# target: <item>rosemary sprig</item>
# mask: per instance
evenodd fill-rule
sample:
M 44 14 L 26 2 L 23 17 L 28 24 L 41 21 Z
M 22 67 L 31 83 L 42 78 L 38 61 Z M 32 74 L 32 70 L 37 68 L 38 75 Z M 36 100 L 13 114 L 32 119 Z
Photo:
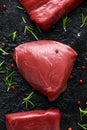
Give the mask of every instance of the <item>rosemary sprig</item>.
M 23 10 L 25 9 L 20 6 L 17 6 L 18 9 Z
M 86 17 L 83 13 L 81 14 L 82 18 L 82 23 L 80 27 L 84 27 L 82 26 L 87 25 L 87 15 Z
M 87 130 L 87 124 L 82 124 L 78 123 L 78 124 L 83 130 Z
M 71 20 L 68 16 L 65 16 L 62 20 L 62 25 L 65 32 L 66 32 L 68 24 L 72 21 Z
M 17 85 L 17 83 L 13 81 L 13 77 L 14 71 L 10 73 L 8 72 L 8 68 L 6 68 L 6 76 L 4 81 L 7 88 L 7 91 L 9 91 L 13 85 Z
M 84 116 L 87 116 L 87 108 L 83 109 L 79 108 L 80 112 L 80 119 L 82 120 Z
M 80 118 L 82 122 L 84 116 L 87 116 L 87 108 L 83 109 L 79 108 L 80 114 Z M 83 130 L 87 130 L 87 124 L 82 124 L 78 123 L 78 124 Z
M 0 47 L 0 52 L 4 55 L 8 55 L 8 53 L 4 50 L 1 48 Z
M 24 17 L 22 17 L 22 21 L 25 23 L 27 23 Z
M 2 71 L 2 67 L 4 63 L 4 62 L 3 60 L 0 64 L 0 73 L 3 73 L 5 71 Z
M 33 28 L 29 26 L 25 26 L 24 31 L 25 35 L 28 31 L 29 32 L 33 35 L 36 40 L 39 40 L 35 33 L 33 31 L 34 29 Z
M 8 37 L 11 37 L 13 41 L 15 41 L 17 37 L 17 32 L 16 31 L 8 35 Z
M 34 92 L 31 92 L 27 97 L 23 99 L 22 104 L 25 104 L 27 110 L 28 106 L 28 104 L 32 104 L 30 105 L 35 106 L 33 102 L 31 101 L 32 95 L 33 97 Z
M 35 33 L 33 32 L 34 30 L 35 29 L 31 26 L 29 26 L 25 25 L 24 30 L 25 35 L 27 32 L 31 33 L 33 37 L 37 40 L 39 40 Z M 22 17 L 22 21 L 26 24 L 27 23 L 24 17 Z

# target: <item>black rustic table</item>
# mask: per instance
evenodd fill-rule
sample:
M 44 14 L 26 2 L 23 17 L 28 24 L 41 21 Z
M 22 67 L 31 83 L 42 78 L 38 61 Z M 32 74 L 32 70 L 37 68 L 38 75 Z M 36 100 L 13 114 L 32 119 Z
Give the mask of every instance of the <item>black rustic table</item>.
M 0 0 L 0 48 L 4 48 L 3 49 L 10 54 L 6 55 L 3 55 L 0 50 L 0 64 L 3 60 L 4 62 L 2 68 L 2 69 L 5 73 L 0 73 L 0 130 L 6 130 L 5 119 L 5 114 L 8 113 L 18 112 L 32 110 L 39 109 L 43 109 L 56 108 L 60 110 L 62 114 L 61 126 L 61 130 L 67 130 L 69 126 L 73 128 L 73 130 L 79 130 L 81 129 L 78 125 L 77 123 L 80 122 L 79 112 L 79 108 L 77 104 L 78 101 L 82 102 L 81 103 L 81 108 L 85 108 L 86 107 L 87 97 L 87 68 L 82 70 L 81 66 L 85 66 L 87 67 L 87 27 L 86 26 L 80 27 L 81 23 L 81 16 L 82 12 L 86 17 L 87 13 L 87 1 L 86 1 L 79 7 L 67 15 L 70 17 L 72 21 L 71 22 L 67 27 L 66 33 L 63 29 L 62 24 L 62 20 L 56 23 L 56 25 L 52 27 L 49 31 L 42 31 L 40 32 L 35 25 L 31 21 L 28 16 L 27 13 L 22 10 L 18 9 L 17 6 L 21 6 L 18 1 L 19 0 Z M 34 94 L 32 98 L 32 102 L 36 105 L 33 107 L 30 103 L 27 109 L 26 108 L 24 104 L 22 104 L 23 98 L 24 98 L 32 91 L 31 87 L 22 77 L 19 73 L 15 64 L 13 60 L 13 56 L 14 48 L 20 44 L 27 41 L 33 41 L 36 39 L 29 33 L 25 34 L 23 33 L 25 24 L 23 22 L 22 18 L 24 17 L 25 18 L 27 22 L 26 24 L 29 25 L 33 26 L 34 30 L 34 32 L 38 37 L 41 41 L 41 39 L 46 39 L 59 41 L 70 46 L 76 50 L 78 54 L 78 57 L 72 72 L 73 77 L 72 79 L 68 81 L 68 86 L 67 90 L 63 93 L 62 93 L 60 97 L 53 102 L 49 102 L 47 98 L 42 94 L 36 91 L 35 90 Z M 4 82 L 6 72 L 5 71 L 7 67 L 9 71 L 9 73 L 15 70 L 15 72 L 13 76 L 13 80 L 18 83 L 18 86 L 15 91 L 14 90 L 13 92 L 11 88 L 8 92 L 7 89 L 6 85 Z M 8 35 L 16 31 L 17 33 L 17 37 L 14 42 L 11 38 L 8 38 Z M 7 9 L 6 10 L 2 9 L 2 8 L 3 3 L 7 5 Z M 83 82 L 82 84 L 78 81 L 82 78 Z M 12 67 L 12 64 L 14 64 L 14 67 Z

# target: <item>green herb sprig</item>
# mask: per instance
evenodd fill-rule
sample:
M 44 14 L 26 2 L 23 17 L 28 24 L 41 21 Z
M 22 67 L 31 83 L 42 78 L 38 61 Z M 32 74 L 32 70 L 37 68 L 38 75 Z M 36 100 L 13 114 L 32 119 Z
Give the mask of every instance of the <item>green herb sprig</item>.
M 15 41 L 17 37 L 17 32 L 16 31 L 8 35 L 8 39 L 9 38 L 11 37 L 13 41 Z
M 1 48 L 0 47 L 0 52 L 4 55 L 8 55 L 8 53 L 4 50 Z
M 9 72 L 7 67 L 6 69 L 6 76 L 4 80 L 5 84 L 7 88 L 7 91 L 9 91 L 13 85 L 17 85 L 17 83 L 13 81 L 13 77 L 14 71 L 10 73 Z
M 27 23 L 24 17 L 22 17 L 22 21 L 25 23 Z
M 78 124 L 83 130 L 87 130 L 87 124 L 82 124 L 78 123 Z
M 1 73 L 5 72 L 3 71 L 3 67 L 2 67 L 4 63 L 4 62 L 3 60 L 0 64 L 0 73 Z
M 32 104 L 30 105 L 35 106 L 33 102 L 31 101 L 32 95 L 33 97 L 34 92 L 31 92 L 27 97 L 23 99 L 22 104 L 25 104 L 27 110 L 28 106 L 28 104 Z
M 84 115 L 86 118 L 87 114 L 87 108 L 83 109 L 79 108 L 80 114 L 80 119 L 82 122 Z M 83 130 L 87 130 L 87 124 L 82 124 L 78 123 L 78 124 Z
M 87 116 L 87 108 L 83 109 L 79 108 L 80 114 L 80 118 L 82 122 L 83 117 L 86 116 Z
M 24 8 L 20 7 L 22 6 L 17 6 L 17 8 L 24 11 Z
M 64 16 L 66 17 L 63 17 L 62 21 L 62 25 L 65 32 L 67 31 L 67 28 L 68 24 L 72 21 L 68 16 Z
M 28 33 L 27 32 L 31 33 L 33 37 L 37 40 L 39 40 L 35 33 L 34 32 L 34 28 L 31 26 L 25 25 L 24 30 L 24 34 Z M 24 17 L 22 17 L 22 21 L 26 24 L 27 23 Z
M 25 26 L 24 31 L 25 35 L 28 31 L 29 32 L 33 35 L 36 40 L 39 40 L 35 33 L 33 31 L 34 29 L 33 28 L 29 26 Z
M 82 23 L 80 27 L 82 27 L 86 25 L 87 25 L 87 15 L 86 17 L 83 13 L 81 14 L 82 18 Z

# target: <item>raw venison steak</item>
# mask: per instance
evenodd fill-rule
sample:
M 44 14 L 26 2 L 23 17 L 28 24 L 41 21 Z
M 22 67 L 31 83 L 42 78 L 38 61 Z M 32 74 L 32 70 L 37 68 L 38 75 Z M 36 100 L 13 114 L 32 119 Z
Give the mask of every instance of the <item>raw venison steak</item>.
M 38 41 L 30 42 L 22 44 L 15 48 L 14 55 L 14 57 L 13 57 L 16 62 L 19 71 L 29 84 L 35 89 L 39 91 L 48 97 L 49 100 L 52 101 L 56 99 L 67 87 L 67 81 L 71 72 L 75 61 L 77 56 L 77 53 L 70 47 L 61 43 L 55 41 L 47 40 L 42 40 Z
M 54 110 L 50 109 L 48 110 L 37 110 L 25 112 L 22 112 L 10 114 L 6 114 L 6 124 L 7 130 L 60 130 L 60 124 L 61 114 L 59 110 L 53 109 Z
M 23 6 L 27 12 L 33 22 L 34 21 L 41 29 L 46 30 L 47 30 L 61 18 L 68 13 L 83 3 L 86 0 L 19 0 L 20 2 Z

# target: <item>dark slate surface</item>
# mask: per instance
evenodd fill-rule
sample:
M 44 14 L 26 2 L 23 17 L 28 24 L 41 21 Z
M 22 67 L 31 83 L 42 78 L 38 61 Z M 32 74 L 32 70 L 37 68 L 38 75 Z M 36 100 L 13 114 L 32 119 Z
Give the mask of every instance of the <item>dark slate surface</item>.
M 4 67 L 3 65 L 4 70 L 7 66 L 9 69 L 9 71 L 15 71 L 14 77 L 14 81 L 16 81 L 19 85 L 19 87 L 14 91 L 10 90 L 9 92 L 6 91 L 6 87 L 3 81 L 4 77 L 5 79 L 5 74 L 0 74 L 0 130 L 6 130 L 5 121 L 5 114 L 8 113 L 23 111 L 39 109 L 58 108 L 59 108 L 62 114 L 61 129 L 62 130 L 67 130 L 68 126 L 73 128 L 73 130 L 80 130 L 80 129 L 77 124 L 79 121 L 79 112 L 77 102 L 79 100 L 81 100 L 81 105 L 82 109 L 85 105 L 87 100 L 87 69 L 83 71 L 81 70 L 81 66 L 84 65 L 87 67 L 87 27 L 85 26 L 82 28 L 80 28 L 81 22 L 81 15 L 82 11 L 86 16 L 87 14 L 87 1 L 78 8 L 68 15 L 72 20 L 72 21 L 69 25 L 66 33 L 64 32 L 62 27 L 61 20 L 51 29 L 48 31 L 44 32 L 42 31 L 41 33 L 38 31 L 25 12 L 18 9 L 17 10 L 17 5 L 20 5 L 18 1 L 16 0 L 15 1 L 11 0 L 0 0 L 0 47 L 2 47 L 10 54 L 7 56 L 3 56 L 0 52 L 0 62 L 5 59 Z M 31 88 L 18 72 L 16 65 L 14 69 L 11 68 L 10 65 L 13 61 L 12 59 L 14 48 L 20 44 L 27 41 L 33 41 L 35 40 L 32 35 L 28 33 L 29 34 L 23 35 L 24 24 L 22 21 L 22 16 L 25 17 L 26 21 L 27 21 L 27 25 L 33 25 L 35 29 L 34 33 L 35 32 L 39 38 L 40 39 L 49 39 L 59 41 L 65 43 L 63 44 L 67 44 L 73 48 L 78 52 L 78 57 L 72 73 L 73 75 L 73 79 L 68 82 L 68 87 L 66 91 L 57 99 L 53 102 L 50 103 L 47 98 L 43 95 L 36 91 L 35 91 L 34 95 L 32 99 L 35 104 L 35 108 L 30 105 L 27 110 L 24 105 L 22 103 L 23 98 L 30 92 L 31 92 Z M 16 30 L 17 32 L 17 40 L 14 42 L 10 39 L 7 38 L 8 35 Z M 7 10 L 2 10 L 2 4 L 6 4 L 7 6 Z M 79 84 L 79 79 L 83 79 L 83 85 Z M 5 42 L 6 45 L 4 47 L 2 46 L 1 42 Z

